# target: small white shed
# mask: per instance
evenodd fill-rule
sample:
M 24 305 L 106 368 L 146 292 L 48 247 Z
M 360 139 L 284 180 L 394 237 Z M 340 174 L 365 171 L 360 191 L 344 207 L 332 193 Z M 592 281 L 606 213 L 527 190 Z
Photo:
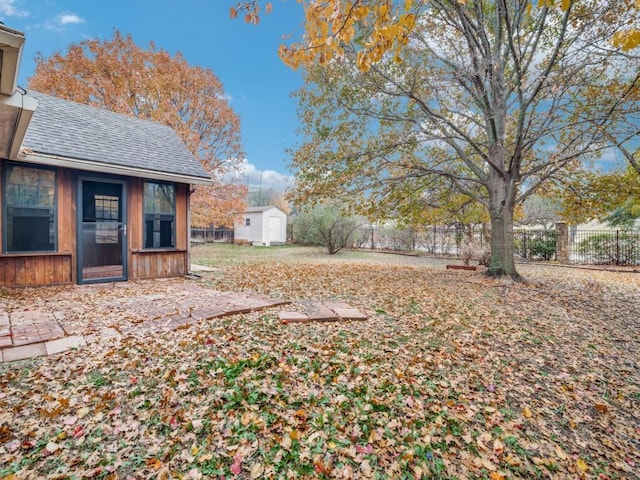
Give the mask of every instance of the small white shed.
M 236 223 L 234 234 L 234 241 L 244 241 L 258 245 L 280 245 L 286 243 L 287 214 L 275 206 L 263 206 L 261 207 L 249 207 L 243 216 L 241 220 Z

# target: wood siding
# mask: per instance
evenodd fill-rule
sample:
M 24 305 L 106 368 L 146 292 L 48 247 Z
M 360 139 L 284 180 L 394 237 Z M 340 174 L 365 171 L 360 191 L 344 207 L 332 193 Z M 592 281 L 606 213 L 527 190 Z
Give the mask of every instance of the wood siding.
M 57 252 L 26 254 L 0 254 L 0 286 L 34 286 L 77 283 L 77 178 L 88 173 L 62 168 L 57 168 Z M 170 277 L 187 274 L 189 270 L 188 249 L 188 184 L 176 184 L 176 249 L 144 250 L 143 237 L 144 233 L 143 208 L 144 180 L 139 178 L 119 178 L 127 180 L 127 239 L 128 279 Z M 0 176 L 4 162 L 0 161 Z M 0 236 L 2 233 L 2 225 L 0 221 Z M 0 210 L 2 196 L 0 191 Z
M 38 255 L 21 255 L 3 256 L 0 260 L 0 285 L 5 286 L 36 286 L 72 283 L 73 279 L 72 259 L 72 255 L 66 254 L 42 254 Z
M 133 252 L 132 261 L 130 264 L 132 278 L 137 278 L 141 279 L 148 278 L 157 278 L 179 276 L 184 275 L 188 273 L 187 264 L 187 251 L 140 251 L 138 252 Z
M 144 243 L 143 201 L 144 191 L 144 180 L 135 178 L 130 181 L 130 189 L 128 199 L 128 220 L 129 242 L 128 263 L 129 267 L 128 274 L 130 279 L 156 278 L 180 276 L 188 273 L 189 267 L 187 251 L 188 233 L 187 223 L 188 191 L 188 184 L 176 184 L 176 250 L 144 250 Z

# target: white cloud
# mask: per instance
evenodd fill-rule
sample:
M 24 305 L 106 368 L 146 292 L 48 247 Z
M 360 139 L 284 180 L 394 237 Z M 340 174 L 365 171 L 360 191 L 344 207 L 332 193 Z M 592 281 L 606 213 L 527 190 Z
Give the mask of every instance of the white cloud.
M 67 26 L 72 25 L 76 25 L 85 23 L 87 21 L 85 19 L 76 14 L 68 12 L 64 12 L 59 14 L 52 19 L 46 21 L 45 23 L 36 25 L 33 27 L 36 29 L 44 29 L 60 33 L 66 30 Z
M 75 14 L 69 13 L 60 13 L 57 18 L 59 25 L 78 24 L 86 22 L 84 19 Z
M 260 186 L 264 189 L 272 189 L 283 192 L 293 185 L 293 177 L 284 173 L 269 169 L 265 170 L 260 170 L 254 165 L 245 160 L 244 163 L 244 168 L 240 169 L 240 178 L 244 179 L 244 183 L 248 185 L 250 189 L 260 188 Z
M 0 14 L 8 16 L 21 17 L 25 17 L 29 16 L 29 12 L 22 10 L 17 9 L 14 5 L 15 0 L 0 0 Z

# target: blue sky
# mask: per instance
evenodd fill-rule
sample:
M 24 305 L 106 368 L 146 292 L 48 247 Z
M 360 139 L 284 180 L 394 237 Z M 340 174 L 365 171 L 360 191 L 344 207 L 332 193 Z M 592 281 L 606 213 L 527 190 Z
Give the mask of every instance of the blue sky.
M 258 26 L 246 24 L 243 20 L 231 20 L 228 10 L 237 0 L 109 0 L 0 0 L 0 20 L 10 27 L 25 32 L 26 39 L 19 79 L 20 86 L 25 86 L 35 67 L 34 58 L 38 51 L 47 56 L 56 51 L 66 51 L 68 45 L 89 38 L 109 39 L 115 29 L 131 35 L 137 44 L 146 48 L 150 41 L 172 53 L 180 50 L 190 64 L 209 68 L 220 78 L 231 101 L 231 106 L 241 116 L 242 136 L 248 164 L 246 169 L 249 184 L 256 185 L 262 175 L 262 187 L 282 188 L 287 176 L 287 155 L 285 149 L 295 144 L 296 120 L 296 104 L 290 94 L 302 85 L 301 72 L 291 70 L 282 63 L 276 52 L 286 34 L 299 39 L 303 18 L 302 7 L 294 0 L 272 0 L 273 12 L 269 15 L 263 15 Z

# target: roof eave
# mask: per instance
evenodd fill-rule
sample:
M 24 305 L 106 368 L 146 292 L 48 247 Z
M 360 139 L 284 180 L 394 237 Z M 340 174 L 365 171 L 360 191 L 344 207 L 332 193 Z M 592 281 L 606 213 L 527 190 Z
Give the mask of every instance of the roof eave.
M 207 186 L 213 185 L 212 179 L 208 177 L 204 177 L 136 168 L 132 167 L 102 163 L 89 160 L 80 159 L 55 155 L 23 149 L 18 155 L 18 160 L 29 163 L 39 164 L 94 172 L 136 177 L 156 180 Z
M 23 33 L 0 24 L 0 50 L 2 50 L 0 57 L 0 94 L 9 95 L 13 95 L 17 89 L 18 72 L 20 64 L 25 38 Z
M 0 108 L 9 109 L 15 111 L 15 119 L 13 123 L 13 128 L 9 138 L 2 140 L 8 143 L 8 159 L 16 159 L 23 142 L 28 127 L 38 104 L 37 100 L 27 95 L 19 88 L 13 95 L 9 96 L 0 95 Z

